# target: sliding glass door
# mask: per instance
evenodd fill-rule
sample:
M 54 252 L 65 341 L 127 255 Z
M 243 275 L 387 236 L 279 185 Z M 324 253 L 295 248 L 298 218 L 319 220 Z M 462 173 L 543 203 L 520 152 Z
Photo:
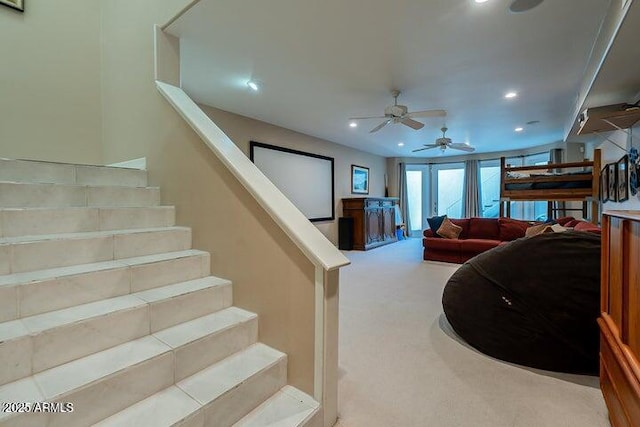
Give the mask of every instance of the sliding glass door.
M 417 237 L 421 236 L 422 230 L 428 228 L 427 218 L 436 215 L 446 215 L 452 218 L 462 218 L 462 193 L 464 178 L 464 163 L 449 163 L 434 165 L 407 165 L 406 170 L 407 193 L 408 199 L 408 213 L 410 224 L 410 235 Z
M 432 165 L 431 170 L 431 175 L 432 181 L 431 192 L 433 204 L 431 213 L 434 215 L 446 215 L 451 218 L 462 218 L 463 189 L 464 179 L 464 163 L 448 163 L 443 164 Z
M 407 191 L 408 207 L 407 206 L 410 227 L 409 234 L 414 237 L 420 237 L 423 229 L 427 228 L 426 218 L 431 216 L 430 204 L 429 183 L 429 165 L 406 165 L 406 172 Z
M 500 191 L 500 165 L 499 160 L 496 159 L 492 160 L 486 160 L 480 161 L 480 191 L 481 209 L 480 216 L 486 218 L 497 218 L 499 215 Z

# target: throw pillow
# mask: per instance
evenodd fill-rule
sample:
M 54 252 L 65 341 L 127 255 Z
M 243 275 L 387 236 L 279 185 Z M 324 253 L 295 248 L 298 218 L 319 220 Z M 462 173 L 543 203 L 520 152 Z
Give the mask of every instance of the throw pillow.
M 567 226 L 566 224 L 570 222 L 575 220 L 576 219 L 572 216 L 566 216 L 564 217 L 559 218 L 555 221 L 559 224 L 566 227 Z
M 437 231 L 446 217 L 446 215 L 442 215 L 444 216 L 436 216 L 427 219 L 430 228 L 437 237 Z
M 528 228 L 525 234 L 526 237 L 531 237 L 536 235 L 545 233 L 562 232 L 566 231 L 566 229 L 558 224 L 553 224 L 553 225 L 545 223 L 545 224 L 536 225 Z
M 445 217 L 441 225 L 438 229 L 436 233 L 440 236 L 449 239 L 457 239 L 460 234 L 462 230 L 462 227 L 454 224 L 452 221 Z
M 574 227 L 575 232 L 576 231 L 583 231 L 595 233 L 601 233 L 601 229 L 598 226 L 586 221 L 579 221 Z
M 524 237 L 528 227 L 528 223 L 524 221 L 516 220 L 508 218 L 498 218 L 499 228 L 499 241 L 510 241 L 515 240 L 519 238 Z
M 574 226 L 580 222 L 580 220 L 573 219 L 573 220 L 568 221 L 567 223 L 563 224 L 564 227 L 571 228 L 576 227 Z
M 540 234 L 544 232 L 546 228 L 551 227 L 547 224 L 538 224 L 540 225 L 535 225 L 527 228 L 525 235 L 527 237 L 531 237 Z

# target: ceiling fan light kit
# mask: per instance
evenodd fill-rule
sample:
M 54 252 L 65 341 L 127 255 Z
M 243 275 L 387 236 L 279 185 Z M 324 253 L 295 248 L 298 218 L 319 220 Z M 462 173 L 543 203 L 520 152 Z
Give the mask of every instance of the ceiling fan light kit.
M 371 134 L 377 132 L 387 125 L 392 123 L 395 124 L 402 124 L 415 130 L 423 129 L 424 124 L 414 119 L 416 117 L 446 117 L 446 111 L 441 109 L 427 110 L 423 111 L 409 112 L 408 107 L 397 103 L 397 99 L 401 92 L 398 90 L 393 90 L 391 93 L 394 98 L 394 104 L 386 107 L 384 111 L 384 116 L 356 117 L 348 119 L 351 121 L 370 119 L 384 119 L 384 121 L 370 131 Z
M 440 148 L 440 154 L 444 153 L 444 151 L 448 148 L 459 150 L 467 152 L 472 152 L 476 149 L 467 143 L 453 143 L 450 138 L 446 137 L 446 131 L 449 129 L 446 127 L 442 127 L 441 130 L 443 134 L 442 137 L 436 139 L 434 144 L 424 144 L 424 147 L 411 151 L 416 152 L 436 148 Z

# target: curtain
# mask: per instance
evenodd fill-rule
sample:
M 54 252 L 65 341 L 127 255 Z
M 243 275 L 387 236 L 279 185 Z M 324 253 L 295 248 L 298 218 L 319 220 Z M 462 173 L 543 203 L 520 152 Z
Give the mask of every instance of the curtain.
M 400 163 L 399 166 L 399 199 L 401 215 L 408 236 L 411 232 L 411 227 L 408 206 L 408 196 L 406 174 L 406 163 Z
M 480 204 L 479 173 L 478 160 L 467 160 L 465 163 L 465 171 L 463 189 L 463 202 L 462 207 L 463 217 L 469 218 L 470 217 L 479 217 L 481 213 L 480 210 Z

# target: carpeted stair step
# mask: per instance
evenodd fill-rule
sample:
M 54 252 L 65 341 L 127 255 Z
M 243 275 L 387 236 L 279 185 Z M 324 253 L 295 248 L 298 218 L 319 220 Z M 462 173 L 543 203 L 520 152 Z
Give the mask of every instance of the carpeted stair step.
M 204 427 L 204 413 L 201 409 L 201 405 L 181 389 L 175 386 L 171 386 L 98 423 L 92 427 L 120 427 L 125 426 L 148 427 L 178 426 L 183 427 Z
M 186 227 L 173 227 L 153 228 L 89 232 L 0 238 L 0 274 L 18 273 L 79 264 L 83 264 L 169 252 L 191 249 L 191 230 Z
M 245 350 L 235 354 L 210 367 L 203 370 L 175 384 L 203 406 L 205 426 L 225 427 L 231 426 L 245 415 L 258 406 L 285 385 L 287 381 L 287 358 L 285 354 L 262 344 L 255 344 Z
M 180 353 L 183 346 L 172 348 L 154 336 L 147 336 L 0 387 L 0 401 L 51 402 L 73 402 L 74 413 L 49 414 L 49 425 L 70 427 L 90 425 L 104 419 L 100 425 L 129 425 L 158 427 L 169 424 L 170 420 L 164 418 L 169 412 L 178 411 L 173 417 L 189 417 L 184 408 L 165 406 L 170 402 L 189 403 L 192 415 L 204 417 L 206 425 L 229 426 L 228 418 L 242 418 L 241 410 L 246 413 L 282 387 L 286 381 L 286 355 L 261 344 L 252 344 L 178 383 L 173 385 L 175 361 L 186 356 Z M 33 414 L 0 414 L 0 426 L 19 425 L 38 425 Z M 206 340 L 208 335 L 219 333 L 218 329 L 194 331 L 192 342 Z M 233 342 L 237 337 L 229 336 L 226 341 Z
M 35 207 L 127 207 L 158 206 L 160 202 L 160 190 L 156 187 L 99 186 L 89 185 L 57 184 L 12 182 L 2 181 L 0 185 L 0 207 L 6 208 Z
M 175 208 L 171 206 L 154 206 L 152 207 L 127 207 L 111 208 L 81 207 L 59 208 L 8 208 L 0 209 L 0 237 L 10 237 L 100 231 L 124 229 L 137 229 L 175 226 Z
M 45 402 L 71 402 L 74 406 L 74 413 L 49 414 L 49 422 L 45 425 L 69 426 L 87 426 L 161 390 L 173 384 L 174 355 L 170 348 L 153 336 L 146 336 L 94 354 L 0 387 L 0 401 Z M 1 413 L 0 418 L 0 426 L 27 425 L 44 425 L 33 420 L 33 414 L 26 413 L 14 414 Z
M 319 426 L 319 404 L 313 398 L 292 386 L 285 386 L 271 397 L 239 421 L 232 426 L 235 427 L 292 427 Z
M 0 322 L 26 317 L 113 297 L 208 276 L 210 271 L 210 255 L 206 252 L 195 250 L 186 250 L 96 263 L 76 265 L 0 276 Z
M 86 165 L 80 165 L 40 161 L 24 160 L 0 159 L 0 181 L 40 183 L 74 184 L 87 185 L 108 185 L 142 187 L 147 186 L 147 172 L 143 170 L 118 167 Z
M 0 367 L 0 384 L 16 380 L 54 367 L 146 335 L 152 332 L 229 307 L 232 301 L 231 282 L 214 276 L 199 279 L 129 295 L 120 296 L 47 313 L 6 322 L 0 324 L 0 359 L 4 362 Z

